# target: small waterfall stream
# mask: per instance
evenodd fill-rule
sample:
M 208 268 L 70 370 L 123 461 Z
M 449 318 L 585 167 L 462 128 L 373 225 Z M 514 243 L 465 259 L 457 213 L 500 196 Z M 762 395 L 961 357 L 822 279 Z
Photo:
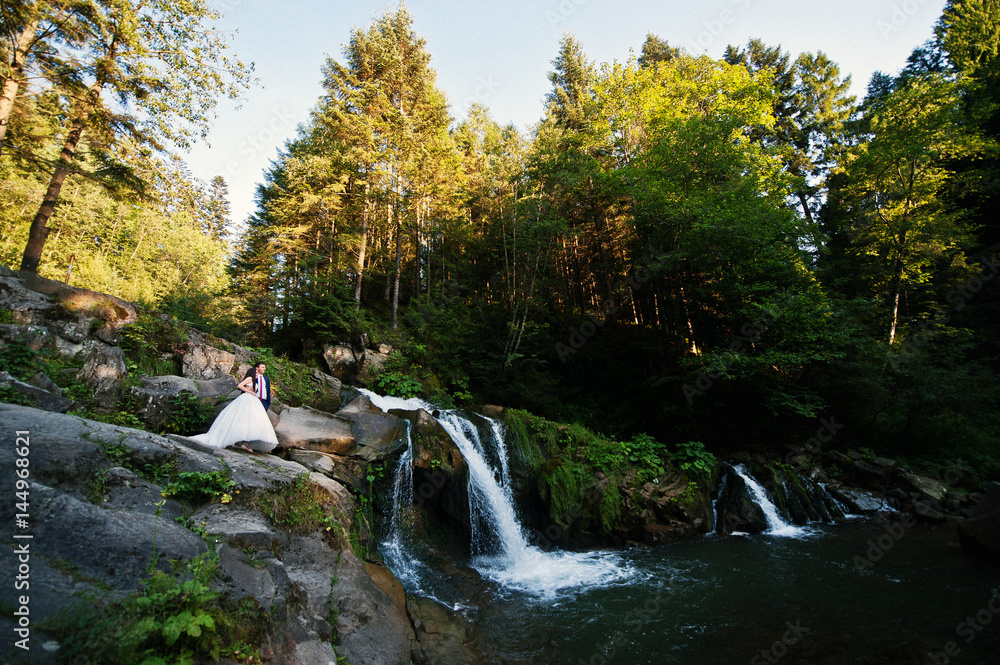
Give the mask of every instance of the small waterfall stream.
M 763 487 L 750 475 L 741 463 L 732 468 L 744 481 L 753 499 L 760 507 L 763 512 L 769 528 L 765 533 L 769 535 L 783 537 L 801 537 L 812 532 L 808 528 L 796 526 L 788 522 L 783 518 Z
M 459 411 L 439 411 L 435 406 L 418 399 L 403 400 L 362 391 L 379 408 L 387 412 L 390 408 L 419 409 L 438 414 L 436 418 L 458 447 L 469 468 L 469 503 L 473 550 L 472 567 L 485 577 L 496 582 L 503 588 L 515 589 L 538 597 L 551 597 L 562 590 L 602 586 L 629 578 L 633 572 L 622 564 L 619 555 L 609 552 L 582 552 L 546 551 L 529 544 L 515 510 L 511 487 L 506 445 L 500 423 L 483 416 L 478 416 L 488 423 L 499 460 L 498 469 L 491 466 L 477 426 Z M 406 552 L 405 520 L 399 519 L 412 507 L 412 440 L 408 439 L 407 450 L 400 459 L 394 480 L 394 499 L 392 533 L 383 543 L 383 551 L 397 575 L 415 587 L 420 587 L 420 564 Z

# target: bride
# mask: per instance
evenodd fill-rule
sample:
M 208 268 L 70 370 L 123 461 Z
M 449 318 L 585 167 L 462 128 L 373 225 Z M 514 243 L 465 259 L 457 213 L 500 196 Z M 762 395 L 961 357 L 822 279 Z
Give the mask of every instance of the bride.
M 274 430 L 268 417 L 267 412 L 256 392 L 258 379 L 255 367 L 250 367 L 246 376 L 236 387 L 243 392 L 219 413 L 207 433 L 192 436 L 191 439 L 214 448 L 222 448 L 233 446 L 246 451 L 270 452 L 278 443 Z

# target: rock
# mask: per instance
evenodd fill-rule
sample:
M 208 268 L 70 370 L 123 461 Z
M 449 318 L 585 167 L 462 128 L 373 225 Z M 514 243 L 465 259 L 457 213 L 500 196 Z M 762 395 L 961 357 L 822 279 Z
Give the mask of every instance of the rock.
M 919 517 L 929 521 L 941 521 L 945 519 L 944 515 L 940 510 L 940 505 L 935 502 L 929 502 L 917 500 L 913 505 L 913 513 Z
M 129 511 L 151 515 L 155 515 L 158 509 L 162 514 L 162 519 L 174 520 L 189 512 L 189 508 L 178 501 L 162 497 L 163 488 L 141 478 L 133 470 L 122 467 L 111 467 L 103 472 L 104 489 L 99 502 L 102 507 L 113 510 Z
M 34 408 L 0 403 L 0 421 L 7 432 L 20 431 L 30 432 L 29 439 L 31 478 L 35 482 L 55 487 L 80 499 L 86 499 L 97 477 L 98 471 L 111 465 L 104 451 L 90 438 L 94 430 L 88 425 L 88 421 L 78 417 L 51 413 Z M 13 473 L 13 448 L 9 445 L 0 447 L 0 458 L 5 466 L 0 473 Z
M 333 501 L 333 507 L 336 513 L 340 524 L 348 531 L 351 527 L 356 506 L 355 499 L 345 487 L 337 481 L 322 474 L 311 472 L 308 480 L 324 491 Z
M 56 384 L 43 372 L 38 372 L 26 382 L 36 387 L 58 396 L 63 396 L 63 390 Z
M 857 489 L 841 487 L 829 487 L 830 492 L 839 500 L 846 504 L 850 513 L 855 514 L 871 513 L 886 510 L 887 507 L 884 500 L 879 494 L 869 491 Z
M 364 357 L 359 378 L 366 381 L 370 380 L 383 371 L 385 365 L 389 358 L 388 354 L 370 350 L 365 350 Z
M 21 324 L 47 324 L 52 326 L 54 333 L 74 344 L 80 344 L 92 329 L 105 342 L 115 343 L 117 330 L 138 320 L 138 314 L 135 306 L 128 302 L 109 295 L 71 286 L 63 282 L 44 278 L 34 273 L 13 271 L 4 267 L 0 275 L 0 305 L 12 311 L 17 322 Z
M 64 413 L 75 406 L 74 401 L 27 383 L 18 380 L 12 377 L 5 371 L 0 371 L 0 386 L 18 393 L 24 401 L 40 409 L 53 412 Z
M 415 628 L 415 637 L 418 642 L 420 653 L 425 662 L 437 665 L 464 665 L 479 662 L 478 658 L 468 652 L 465 646 L 466 633 L 465 629 L 449 610 L 430 598 L 410 598 L 407 602 L 407 610 Z
M 978 558 L 1000 563 L 1000 482 L 993 481 L 987 486 L 984 494 L 972 511 L 972 516 L 958 523 L 958 533 L 961 544 L 970 554 Z
M 266 637 L 258 646 L 264 661 L 276 665 L 309 665 L 339 661 L 345 656 L 355 665 L 408 664 L 416 642 L 400 596 L 400 585 L 385 568 L 369 567 L 370 574 L 349 549 L 341 550 L 355 510 L 354 497 L 340 484 L 291 461 L 209 448 L 180 436 L 168 437 L 23 406 L 0 404 L 0 426 L 6 431 L 30 431 L 32 528 L 31 607 L 33 622 L 43 622 L 82 600 L 112 600 L 138 588 L 145 578 L 154 550 L 164 571 L 170 559 L 189 560 L 208 550 L 202 537 L 170 518 L 180 512 L 169 498 L 157 517 L 158 486 L 140 477 L 144 469 L 227 473 L 235 483 L 232 503 L 208 503 L 194 511 L 186 522 L 223 541 L 217 548 L 221 577 L 213 583 L 231 603 L 250 596 L 267 612 Z M 301 536 L 281 530 L 253 508 L 260 499 L 278 495 L 305 473 L 314 488 L 330 497 L 331 529 Z M 13 487 L 15 450 L 14 445 L 0 447 L 0 483 Z M 0 549 L 0 566 L 14 571 L 18 564 L 13 547 Z M 102 483 L 103 505 L 86 502 L 96 480 Z M 12 501 L 0 508 L 0 519 L 13 524 L 15 507 Z M 32 663 L 57 662 L 32 649 Z M 33 646 L 39 646 L 46 633 L 32 630 Z M 9 625 L 9 617 L 1 617 L 0 624 Z
M 379 665 L 411 662 L 411 647 L 415 646 L 416 641 L 410 621 L 404 609 L 398 606 L 391 596 L 381 589 L 366 572 L 364 564 L 348 549 L 341 553 L 340 562 L 336 566 L 336 582 L 322 600 L 324 605 L 332 605 L 336 608 L 337 654 L 353 665 Z
M 159 567 L 169 572 L 169 559 L 189 559 L 207 551 L 206 543 L 197 535 L 168 518 L 137 512 L 104 509 L 35 482 L 31 491 L 33 553 L 52 561 L 65 561 L 72 565 L 77 574 L 98 580 L 116 589 L 132 590 L 138 587 L 156 553 Z M 12 522 L 14 516 L 13 507 L 0 509 L 4 520 Z M 65 600 L 68 605 L 74 598 L 70 594 Z M 40 585 L 40 593 L 45 594 L 44 587 Z
M 873 466 L 877 467 L 882 469 L 884 474 L 888 476 L 893 474 L 899 470 L 900 466 L 898 462 L 889 458 L 877 457 L 872 462 Z
M 370 462 L 387 458 L 396 452 L 405 445 L 403 424 L 398 416 L 386 413 L 374 406 L 368 398 L 362 395 L 355 398 L 348 405 L 337 412 L 337 416 L 351 421 L 353 433 L 356 439 L 357 448 L 350 452 L 352 456 Z
M 505 411 L 505 407 L 494 405 L 482 405 L 480 412 L 483 415 L 489 418 L 494 418 L 494 419 L 502 417 Z
M 903 477 L 911 487 L 924 496 L 936 502 L 940 503 L 945 501 L 947 490 L 943 483 L 933 479 L 915 474 L 909 473 L 904 473 Z
M 759 505 L 751 498 L 745 480 L 729 468 L 726 473 L 723 486 L 716 504 L 716 522 L 715 529 L 719 534 L 728 535 L 735 531 L 751 533 L 763 533 L 768 527 L 766 519 Z
M 183 376 L 193 379 L 208 380 L 228 375 L 231 373 L 236 363 L 236 358 L 235 354 L 202 343 L 189 343 L 187 351 L 183 356 L 182 367 Z
M 388 568 L 380 564 L 371 562 L 364 562 L 364 568 L 366 572 L 378 588 L 382 590 L 392 600 L 394 604 L 401 612 L 405 612 L 406 608 L 406 595 L 402 584 Z
M 171 418 L 173 410 L 172 400 L 182 392 L 187 392 L 207 400 L 217 401 L 235 389 L 236 381 L 233 377 L 228 375 L 205 381 L 171 375 L 141 378 L 140 385 L 131 388 L 132 395 L 140 401 L 141 407 L 136 415 L 145 423 L 153 428 L 158 428 Z
M 292 448 L 288 450 L 288 457 L 294 461 L 314 471 L 334 478 L 334 474 L 339 461 L 344 458 L 330 454 L 311 450 Z
M 311 372 L 311 379 L 316 388 L 318 395 L 313 398 L 313 404 L 318 410 L 325 411 L 332 413 L 341 407 L 341 396 L 342 382 L 337 378 L 314 369 Z
M 297 448 L 327 453 L 346 454 L 355 449 L 356 441 L 351 420 L 303 406 L 296 408 L 287 408 L 281 412 L 275 431 L 281 447 L 290 448 Z
M 212 504 L 191 514 L 191 521 L 202 525 L 206 534 L 217 536 L 239 550 L 244 548 L 275 553 L 289 544 L 289 538 L 287 534 L 274 528 L 262 514 L 252 511 L 221 504 Z
M 82 352 L 86 353 L 85 360 L 82 368 L 78 374 L 78 378 L 86 383 L 93 392 L 94 399 L 102 408 L 111 409 L 117 405 L 121 395 L 121 381 L 127 374 L 127 368 L 125 356 L 121 349 L 109 345 L 105 343 L 92 340 L 88 340 L 83 346 Z
M 365 357 L 364 348 L 357 352 L 347 345 L 343 344 L 324 345 L 323 357 L 333 376 L 343 381 L 350 381 L 358 376 L 363 365 Z
M 22 344 L 34 351 L 38 351 L 48 344 L 52 338 L 52 334 L 47 327 L 35 325 L 7 324 L 0 324 L 0 340 Z

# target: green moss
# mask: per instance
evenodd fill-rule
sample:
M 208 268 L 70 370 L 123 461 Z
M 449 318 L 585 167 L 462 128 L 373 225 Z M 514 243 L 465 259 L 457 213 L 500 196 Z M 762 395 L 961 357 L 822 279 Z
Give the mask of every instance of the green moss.
M 584 482 L 584 469 L 578 464 L 569 460 L 561 459 L 553 459 L 546 464 L 543 477 L 549 496 L 549 509 L 550 517 L 557 523 L 567 524 L 573 521 L 579 514 L 583 506 Z
M 338 545 L 342 545 L 348 540 L 345 525 L 348 521 L 348 517 L 342 514 L 330 494 L 310 481 L 308 474 L 297 475 L 294 481 L 262 492 L 258 492 L 240 500 L 248 503 L 251 508 L 265 515 L 273 525 L 297 535 L 303 535 L 319 531 Z
M 507 432 L 507 440 L 513 444 L 513 452 L 516 460 L 524 468 L 536 473 L 540 470 L 545 461 L 545 454 L 539 444 L 537 438 L 529 433 L 529 428 L 532 416 L 526 412 L 517 410 L 508 410 L 505 415 L 504 422 Z

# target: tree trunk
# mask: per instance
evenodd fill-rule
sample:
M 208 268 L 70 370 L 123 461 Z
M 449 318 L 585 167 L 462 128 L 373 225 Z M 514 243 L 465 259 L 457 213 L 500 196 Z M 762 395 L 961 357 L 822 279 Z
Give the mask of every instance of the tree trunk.
M 357 276 L 354 294 L 355 306 L 356 311 L 360 308 L 360 304 L 363 278 L 365 268 L 365 264 L 368 235 L 369 209 L 369 185 L 366 181 L 363 206 L 359 248 L 357 264 Z
M 31 224 L 29 231 L 29 237 L 22 258 L 20 271 L 36 273 L 39 265 L 46 240 L 50 231 L 46 224 L 54 213 L 64 181 L 70 171 L 70 165 L 74 162 L 76 149 L 82 137 L 85 128 L 87 113 L 80 113 L 74 121 L 61 152 L 58 164 L 54 171 L 42 203 Z
M 0 154 L 2 154 L 10 118 L 15 100 L 22 81 L 24 77 L 24 70 L 27 54 L 35 37 L 39 23 L 37 18 L 26 27 L 17 40 L 14 50 L 11 55 L 10 72 L 5 81 L 0 99 Z
M 390 328 L 394 330 L 398 328 L 398 309 L 400 285 L 402 248 L 403 238 L 399 212 L 397 209 L 396 214 L 396 240 L 395 263 L 392 293 L 391 312 Z

